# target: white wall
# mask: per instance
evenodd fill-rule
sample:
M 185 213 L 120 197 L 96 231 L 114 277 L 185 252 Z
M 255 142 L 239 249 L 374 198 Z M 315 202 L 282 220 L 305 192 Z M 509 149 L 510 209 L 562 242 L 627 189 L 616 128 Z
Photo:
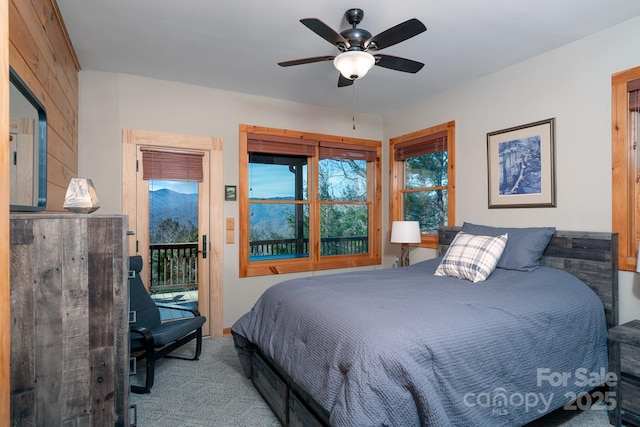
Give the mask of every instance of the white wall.
M 352 127 L 352 113 L 348 110 L 342 111 L 195 86 L 128 75 L 82 70 L 80 74 L 79 103 L 79 176 L 92 178 L 100 199 L 101 213 L 122 213 L 121 129 L 126 128 L 218 137 L 223 139 L 224 185 L 238 185 L 238 144 L 239 124 L 245 124 L 377 140 L 382 139 L 382 117 L 367 115 L 356 115 L 356 131 Z M 224 244 L 224 272 L 223 276 L 224 326 L 229 327 L 243 314 L 250 309 L 260 294 L 269 286 L 294 275 L 261 277 L 240 279 L 238 275 L 239 265 L 238 233 L 236 228 L 236 244 Z M 238 203 L 220 201 L 224 206 L 224 216 L 235 218 L 238 224 Z
M 456 223 L 466 221 L 493 225 L 520 226 L 555 225 L 558 229 L 611 231 L 611 74 L 640 65 L 640 50 L 635 46 L 640 38 L 640 17 L 613 28 L 433 97 L 387 117 L 358 116 L 358 130 L 351 130 L 351 111 L 339 111 L 243 94 L 133 76 L 84 70 L 80 72 L 79 141 L 79 176 L 92 177 L 99 194 L 103 213 L 121 213 L 121 128 L 128 128 L 223 137 L 224 144 L 224 184 L 238 185 L 238 123 L 383 140 L 383 237 L 388 234 L 388 139 L 450 120 L 456 120 Z M 556 117 L 556 161 L 557 207 L 529 209 L 487 209 L 486 133 L 552 117 Z M 224 245 L 224 326 L 228 327 L 254 304 L 256 299 L 268 286 L 293 275 L 238 279 L 238 246 Z M 620 272 L 621 322 L 640 317 L 640 281 L 634 273 Z M 387 242 L 383 240 L 384 266 L 390 266 L 400 248 Z M 413 262 L 434 256 L 434 250 L 413 249 L 411 256 Z M 237 202 L 224 202 L 225 217 L 238 218 Z
M 456 120 L 456 222 L 459 226 L 464 221 L 482 224 L 510 226 L 555 226 L 559 229 L 574 230 L 611 231 L 611 74 L 640 65 L 640 49 L 636 46 L 640 36 L 640 17 L 600 33 L 531 59 L 429 99 L 395 114 L 384 118 L 384 140 L 450 120 Z M 536 121 L 556 117 L 556 172 L 557 208 L 488 209 L 486 133 Z M 640 281 L 634 273 L 620 272 L 620 322 L 640 317 Z M 430 258 L 435 252 L 425 249 L 412 249 L 411 260 Z

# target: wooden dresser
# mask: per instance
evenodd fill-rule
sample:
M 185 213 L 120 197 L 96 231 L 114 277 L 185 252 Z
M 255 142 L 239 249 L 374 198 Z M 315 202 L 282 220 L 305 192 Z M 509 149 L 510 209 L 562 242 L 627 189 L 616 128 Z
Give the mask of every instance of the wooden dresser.
M 609 357 L 610 369 L 616 376 L 616 381 L 609 394 L 615 401 L 615 405 L 611 405 L 610 422 L 615 426 L 620 426 L 627 423 L 640 426 L 640 320 L 633 320 L 609 330 Z
M 11 347 L 11 425 L 84 426 L 129 426 L 128 301 L 128 254 L 127 243 L 128 217 L 123 215 L 75 214 L 12 214 L 10 220 Z

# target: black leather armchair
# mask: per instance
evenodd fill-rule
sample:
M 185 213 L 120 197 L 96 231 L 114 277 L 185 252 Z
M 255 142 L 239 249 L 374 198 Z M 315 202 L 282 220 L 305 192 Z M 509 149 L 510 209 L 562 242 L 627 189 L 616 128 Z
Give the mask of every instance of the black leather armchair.
M 146 377 L 144 386 L 131 385 L 131 391 L 135 393 L 150 393 L 154 380 L 155 364 L 157 360 L 163 357 L 172 357 L 190 360 L 198 360 L 202 346 L 202 326 L 206 320 L 205 316 L 200 315 L 199 311 L 195 308 L 171 304 L 163 304 L 154 302 L 144 285 L 139 275 L 143 264 L 141 256 L 131 256 L 129 260 L 132 274 L 129 280 L 130 286 L 130 300 L 131 310 L 136 312 L 135 323 L 130 325 L 130 349 L 132 356 L 135 355 L 137 362 L 146 359 Z M 164 308 L 189 312 L 191 317 L 162 322 L 159 308 Z M 196 343 L 195 353 L 192 357 L 170 353 L 194 339 Z

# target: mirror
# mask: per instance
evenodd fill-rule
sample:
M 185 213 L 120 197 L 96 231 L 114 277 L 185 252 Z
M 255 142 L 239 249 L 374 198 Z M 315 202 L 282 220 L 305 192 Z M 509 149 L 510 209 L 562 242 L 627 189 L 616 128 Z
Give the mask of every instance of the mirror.
M 46 206 L 47 180 L 47 122 L 45 108 L 12 68 L 10 66 L 10 89 L 9 93 L 10 119 L 10 211 L 37 211 L 44 210 Z

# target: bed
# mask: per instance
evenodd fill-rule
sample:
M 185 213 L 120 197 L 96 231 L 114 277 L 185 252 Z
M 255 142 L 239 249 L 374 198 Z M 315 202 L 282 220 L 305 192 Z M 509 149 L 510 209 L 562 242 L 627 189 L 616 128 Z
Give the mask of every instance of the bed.
M 267 289 L 252 309 L 232 326 L 232 335 L 244 371 L 284 425 L 428 425 L 433 426 L 462 425 L 522 425 L 560 407 L 601 384 L 607 371 L 607 328 L 617 325 L 617 234 L 553 230 L 543 248 L 538 267 L 526 272 L 496 267 L 484 282 L 476 283 L 452 277 L 434 275 L 444 258 L 440 257 L 407 267 L 315 276 L 284 281 Z M 446 254 L 462 227 L 444 227 L 439 230 L 440 254 Z

